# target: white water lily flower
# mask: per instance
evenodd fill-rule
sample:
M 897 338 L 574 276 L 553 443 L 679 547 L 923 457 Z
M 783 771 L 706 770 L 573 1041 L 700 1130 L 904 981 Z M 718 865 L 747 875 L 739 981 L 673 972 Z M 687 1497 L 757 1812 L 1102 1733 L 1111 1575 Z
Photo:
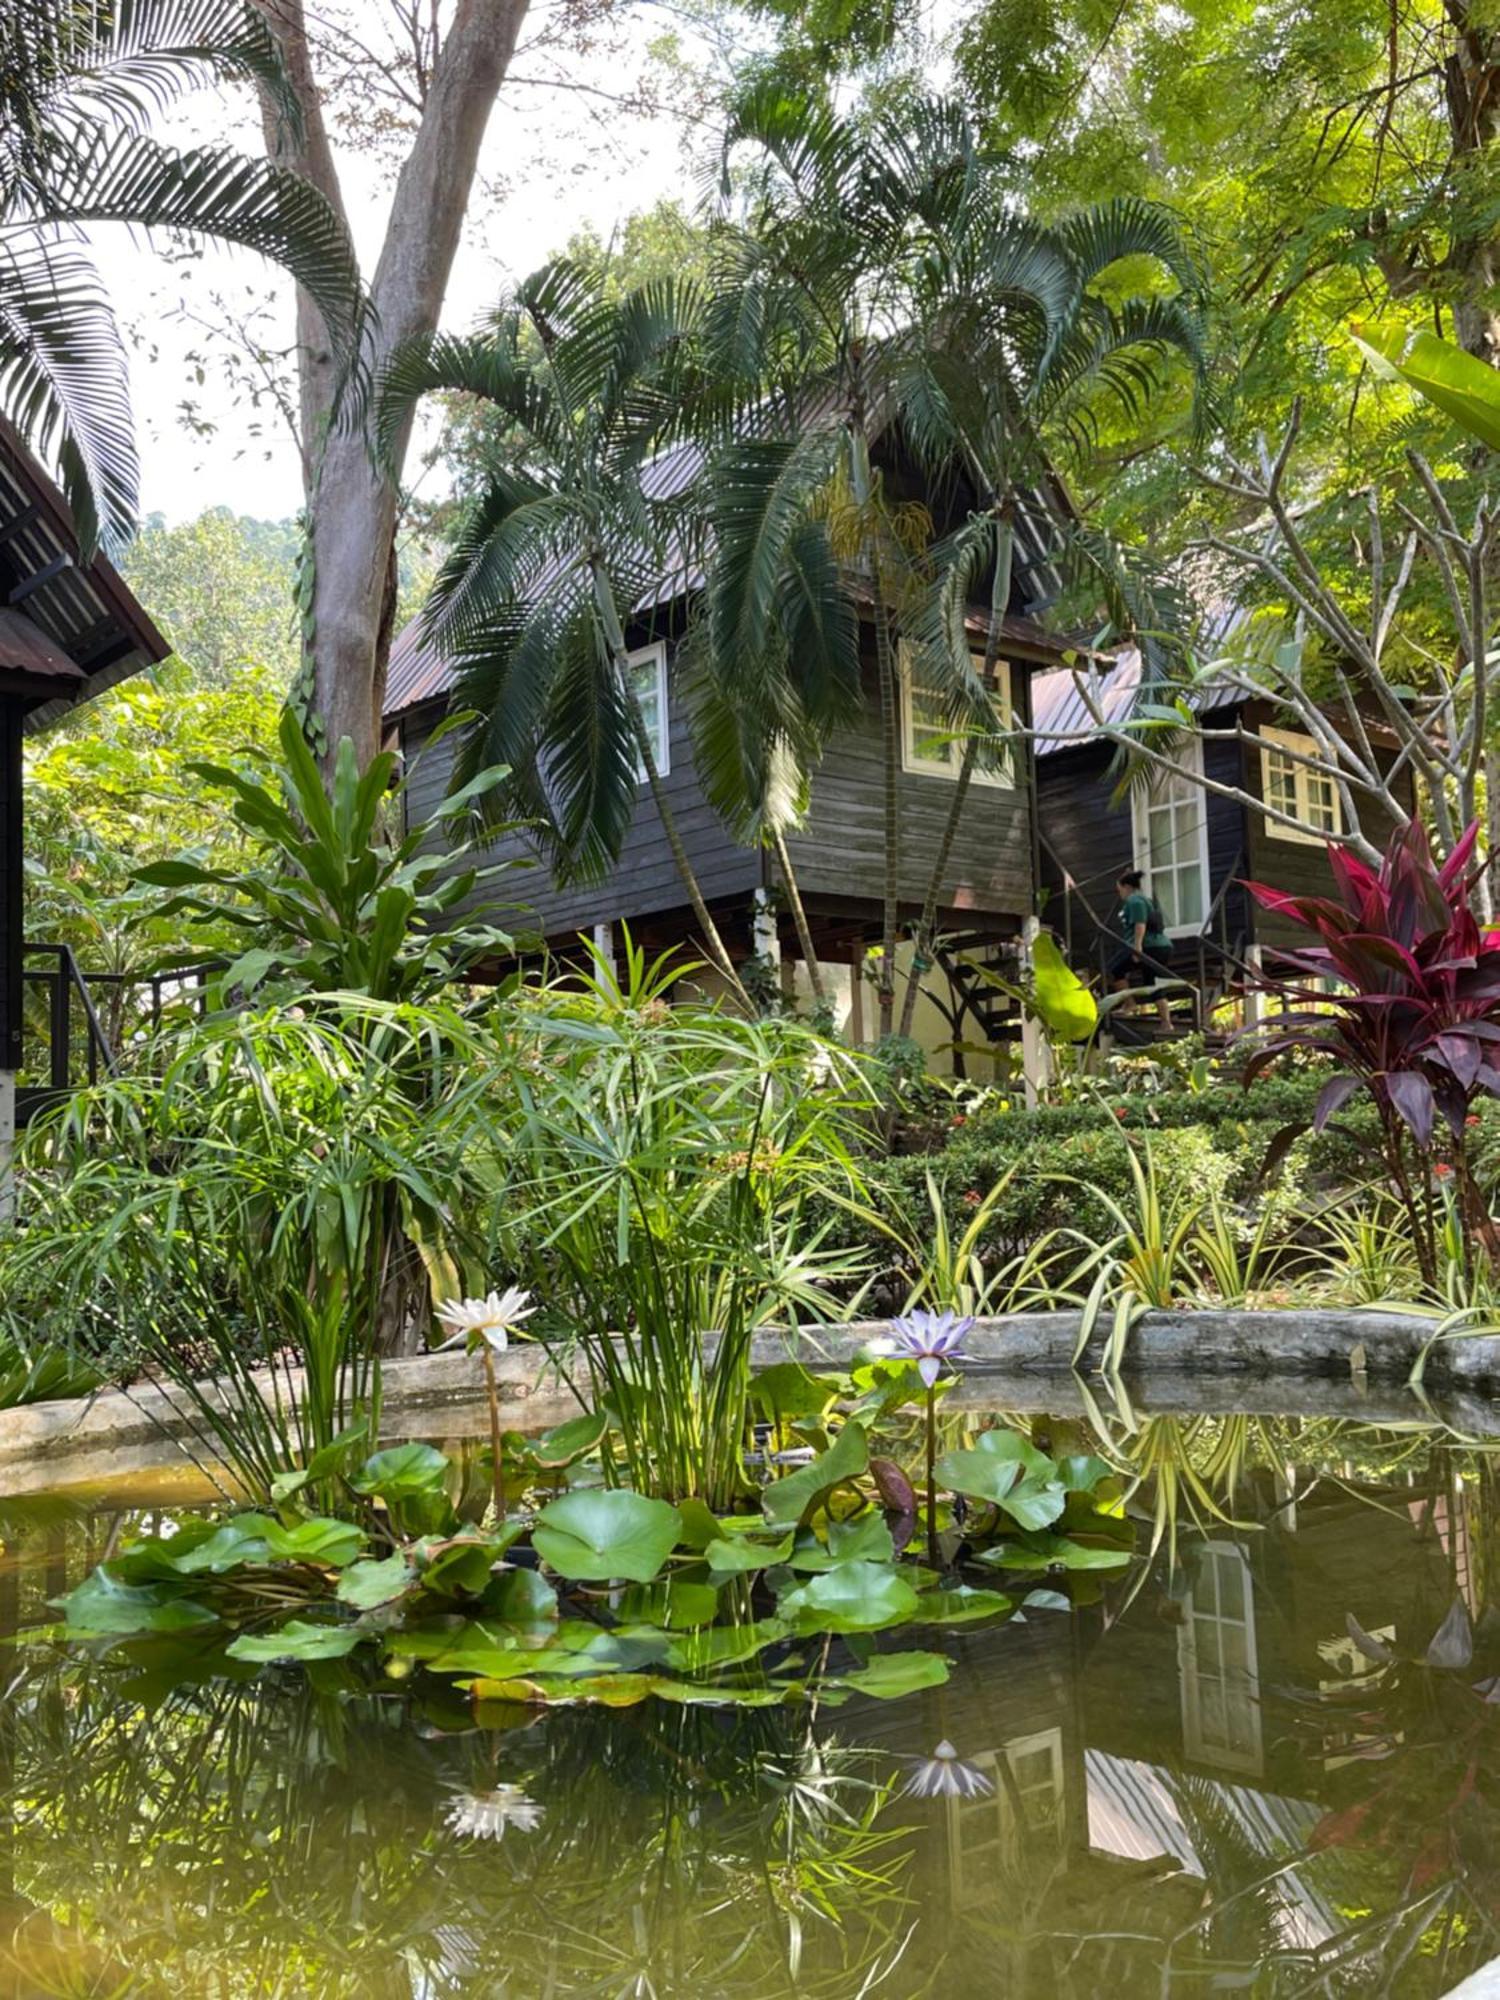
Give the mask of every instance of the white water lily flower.
M 445 1816 L 447 1828 L 454 1837 L 499 1840 L 509 1827 L 528 1833 L 536 1830 L 543 1816 L 543 1809 L 515 1785 L 501 1784 L 487 1791 L 457 1795 Z
M 910 1777 L 902 1789 L 903 1795 L 921 1798 L 946 1797 L 972 1799 L 992 1795 L 996 1789 L 994 1780 L 981 1769 L 960 1759 L 954 1746 L 945 1739 L 939 1743 L 929 1759 L 916 1760 Z
M 436 1318 L 449 1337 L 448 1346 L 465 1340 L 471 1349 L 482 1343 L 499 1353 L 506 1350 L 510 1331 L 519 1326 L 536 1311 L 528 1291 L 512 1286 L 502 1294 L 491 1291 L 486 1298 L 453 1299 L 436 1307 Z

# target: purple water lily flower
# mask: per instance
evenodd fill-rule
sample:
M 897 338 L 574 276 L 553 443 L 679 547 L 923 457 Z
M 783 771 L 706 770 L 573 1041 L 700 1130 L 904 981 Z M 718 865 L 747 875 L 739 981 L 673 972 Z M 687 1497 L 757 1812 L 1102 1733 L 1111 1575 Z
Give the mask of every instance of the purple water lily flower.
M 918 1372 L 925 1386 L 931 1390 L 949 1363 L 964 1358 L 962 1343 L 975 1324 L 973 1318 L 956 1314 L 949 1309 L 937 1314 L 923 1307 L 893 1320 L 892 1327 L 898 1351 L 916 1361 Z

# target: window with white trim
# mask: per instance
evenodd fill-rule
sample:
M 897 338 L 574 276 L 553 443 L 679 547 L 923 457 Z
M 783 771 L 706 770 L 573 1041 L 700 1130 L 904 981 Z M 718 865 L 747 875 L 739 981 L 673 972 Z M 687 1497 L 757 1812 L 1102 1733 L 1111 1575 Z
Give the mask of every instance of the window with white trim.
M 958 779 L 965 749 L 961 737 L 954 732 L 947 697 L 940 689 L 923 683 L 916 670 L 909 650 L 902 646 L 899 670 L 902 713 L 903 769 L 912 774 Z M 1010 662 L 997 659 L 991 678 L 997 730 L 1008 731 L 1012 725 L 1012 690 Z M 971 774 L 971 783 L 1011 789 L 1015 785 L 1010 754 L 1008 750 L 990 769 L 976 763 Z M 970 654 L 975 675 L 985 678 L 985 657 L 981 654 Z
M 1262 1768 L 1262 1733 L 1253 1582 L 1247 1557 L 1240 1547 L 1226 1540 L 1200 1543 L 1192 1587 L 1183 1603 L 1184 1621 L 1178 1633 L 1184 1743 L 1188 1755 L 1196 1761 L 1235 1771 L 1258 1774 Z
M 632 652 L 627 657 L 632 687 L 641 710 L 651 744 L 653 758 L 660 776 L 670 773 L 670 739 L 668 705 L 667 654 L 665 643 L 659 642 Z M 644 764 L 638 760 L 638 776 L 645 782 Z
M 1295 828 L 1266 817 L 1264 824 L 1269 837 L 1317 845 L 1344 832 L 1341 801 L 1335 777 L 1297 761 L 1298 757 L 1322 757 L 1321 748 L 1310 735 L 1265 726 L 1260 729 L 1262 796 L 1267 805 L 1295 817 L 1301 824 Z
M 1203 747 L 1200 738 L 1189 738 L 1175 758 L 1180 770 L 1160 770 L 1132 792 L 1134 864 L 1147 874 L 1150 894 L 1160 906 L 1169 936 L 1197 935 L 1204 928 L 1211 902 L 1207 811 L 1208 795 L 1202 787 Z
M 950 1798 L 947 1802 L 952 1885 L 955 1898 L 964 1898 L 966 1876 L 977 1894 L 991 1889 L 999 1866 L 1014 1867 L 1022 1856 L 1040 1857 L 1062 1848 L 1064 1829 L 1064 1777 L 1061 1729 L 1053 1728 L 1009 1740 L 1000 1750 L 980 1753 L 965 1760 L 991 1778 L 994 1792 L 972 1799 Z M 1009 1768 L 1009 1782 L 1001 1775 L 999 1759 L 1003 1756 Z

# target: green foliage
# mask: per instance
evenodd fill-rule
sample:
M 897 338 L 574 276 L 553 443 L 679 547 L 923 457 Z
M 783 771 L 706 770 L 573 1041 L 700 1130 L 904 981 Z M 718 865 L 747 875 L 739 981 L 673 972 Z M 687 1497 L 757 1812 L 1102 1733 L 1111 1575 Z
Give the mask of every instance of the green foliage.
M 196 688 L 227 688 L 247 671 L 264 675 L 270 685 L 284 692 L 300 660 L 295 615 L 295 569 L 302 531 L 294 520 L 262 521 L 239 515 L 221 505 L 174 526 L 153 515 L 127 549 L 121 573 L 170 642 Z
M 507 1191 L 493 1209 L 494 1260 L 547 1303 L 537 1333 L 562 1355 L 582 1350 L 597 1399 L 618 1427 L 606 1442 L 637 1489 L 677 1501 L 695 1495 L 715 1506 L 738 1492 L 749 1411 L 749 1345 L 756 1329 L 784 1318 L 829 1318 L 841 1309 L 828 1288 L 854 1279 L 858 1261 L 825 1245 L 828 1228 L 808 1224 L 809 1200 L 828 1185 L 855 1186 L 852 1140 L 867 1099 L 859 1064 L 845 1052 L 792 1020 L 748 1021 L 666 1001 L 674 969 L 651 966 L 630 946 L 622 982 L 601 959 L 588 979 L 545 992 L 512 1016 L 508 1057 L 516 1093 L 507 1143 Z M 709 1328 L 718 1336 L 707 1360 L 699 1336 Z
M 433 825 L 457 837 L 440 851 L 431 849 L 429 826 L 398 832 L 404 786 L 395 784 L 396 756 L 383 751 L 360 773 L 348 738 L 341 743 L 328 792 L 295 714 L 285 709 L 278 730 L 282 761 L 259 778 L 234 767 L 206 762 L 192 766 L 197 776 L 229 793 L 233 817 L 261 851 L 236 871 L 185 860 L 158 860 L 137 873 L 143 886 L 175 892 L 157 911 L 160 921 L 183 913 L 214 936 L 236 935 L 241 949 L 214 983 L 221 996 L 356 993 L 376 1002 L 418 1002 L 439 996 L 485 955 L 508 955 L 514 944 L 508 933 L 473 921 L 495 907 L 485 888 L 506 865 L 469 866 L 477 839 L 463 837 L 464 822 L 473 820 L 474 802 L 504 777 L 501 771 L 483 770 L 439 806 Z M 382 840 L 382 820 L 395 817 L 398 831 Z
M 140 0 L 130 7 L 12 8 L 4 27 L 4 86 L 0 98 L 0 197 L 5 217 L 4 279 L 0 291 L 7 336 L 0 391 L 6 416 L 58 469 L 86 553 L 100 540 L 118 548 L 133 529 L 138 481 L 125 353 L 114 314 L 86 253 L 86 231 L 107 222 L 199 236 L 248 247 L 284 265 L 323 314 L 335 361 L 348 361 L 357 337 L 363 301 L 352 251 L 338 217 L 312 185 L 284 167 L 213 144 L 179 151 L 155 139 L 148 127 L 172 102 L 208 81 L 245 83 L 263 92 L 270 117 L 294 119 L 299 115 L 271 28 L 244 0 Z
M 27 822 L 26 882 L 28 934 L 38 940 L 68 943 L 86 971 L 134 979 L 182 956 L 182 925 L 162 912 L 162 898 L 137 880 L 140 868 L 166 858 L 229 870 L 246 862 L 253 837 L 205 791 L 196 766 L 269 749 L 273 742 L 282 699 L 270 674 L 246 670 L 225 686 L 198 686 L 181 663 L 171 662 L 107 691 L 28 746 L 25 774 Z M 139 993 L 101 981 L 94 994 L 112 1045 L 122 1047 L 141 1022 Z M 230 942 L 227 930 L 203 943 L 221 951 Z
M 290 1492 L 271 1510 L 191 1518 L 126 1542 L 60 1604 L 65 1633 L 170 1677 L 174 1663 L 196 1682 L 268 1665 L 379 1657 L 388 1676 L 454 1680 L 474 1700 L 634 1705 L 647 1700 L 761 1706 L 809 1697 L 835 1703 L 851 1692 L 891 1700 L 947 1678 L 943 1654 L 875 1651 L 866 1635 L 905 1625 L 992 1622 L 1013 1612 L 1011 1596 L 964 1581 L 960 1566 L 1066 1572 L 1128 1562 L 1131 1539 L 1102 1462 L 1081 1453 L 1055 1460 L 1013 1431 L 985 1431 L 943 1460 L 954 1490 L 988 1501 L 948 1543 L 949 1577 L 899 1558 L 866 1461 L 862 1424 L 847 1422 L 837 1441 L 799 1474 L 795 1505 L 777 1498 L 793 1479 L 764 1488 L 764 1513 L 795 1524 L 772 1542 L 748 1514 L 717 1519 L 695 1502 L 682 1509 L 627 1489 L 599 1486 L 591 1469 L 564 1493 L 545 1500 L 527 1476 L 524 1519 L 486 1529 L 452 1501 L 464 1484 L 455 1465 L 424 1444 L 394 1445 L 358 1463 L 354 1438 L 324 1458 L 323 1502 L 340 1508 L 336 1516 L 306 1512 Z M 816 1666 L 789 1642 L 852 1634 L 851 1664 L 826 1652 Z M 591 1586 L 630 1584 L 617 1595 Z

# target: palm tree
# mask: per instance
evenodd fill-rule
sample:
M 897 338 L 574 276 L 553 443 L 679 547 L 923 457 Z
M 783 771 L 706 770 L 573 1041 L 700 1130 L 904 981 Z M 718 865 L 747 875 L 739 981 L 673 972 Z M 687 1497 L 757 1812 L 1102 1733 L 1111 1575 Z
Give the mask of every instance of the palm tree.
M 830 730 L 859 705 L 859 626 L 867 620 L 874 636 L 883 748 L 885 855 L 879 990 L 881 1033 L 894 1028 L 900 862 L 898 649 L 905 642 L 921 657 L 923 681 L 944 694 L 965 758 L 917 927 L 919 963 L 933 929 L 949 854 L 973 768 L 1001 756 L 990 689 L 1008 600 L 1018 491 L 1049 479 L 1048 443 L 1086 425 L 1101 392 L 1138 412 L 1167 352 L 1202 360 L 1197 315 L 1184 295 L 1130 297 L 1112 306 L 1095 289 L 1101 271 L 1125 256 L 1144 254 L 1185 289 L 1193 277 L 1167 218 L 1142 203 L 1115 203 L 1049 228 L 1020 214 L 959 106 L 929 100 L 878 126 L 838 117 L 821 103 L 766 86 L 740 105 L 725 148 L 750 150 L 749 193 L 725 176 L 737 209 L 721 225 L 715 289 L 706 319 L 716 365 L 739 381 L 753 420 L 708 460 L 703 502 L 713 535 L 699 669 L 739 728 L 719 714 L 699 745 L 711 795 L 754 792 L 754 761 L 727 754 L 748 740 L 785 759 L 814 761 Z M 934 545 L 925 517 L 888 499 L 874 457 L 879 438 L 897 431 L 938 480 L 960 474 L 979 502 L 966 522 Z M 988 587 L 991 611 L 984 669 L 975 671 L 965 619 L 973 594 Z M 909 983 L 901 1026 L 910 1029 L 921 969 Z M 1105 569 L 1096 537 L 1078 541 Z
M 611 300 L 598 277 L 563 259 L 534 274 L 479 334 L 414 342 L 395 354 L 380 387 L 377 428 L 382 444 L 398 435 L 420 396 L 456 392 L 488 403 L 502 428 L 482 489 L 463 518 L 424 613 L 426 631 L 457 663 L 456 703 L 481 718 L 464 745 L 464 772 L 495 763 L 510 769 L 500 795 L 509 809 L 538 827 L 559 875 L 599 878 L 617 856 L 645 779 L 712 963 L 748 1012 L 751 1006 L 708 907 L 672 811 L 639 695 L 625 633 L 640 603 L 665 601 L 663 578 L 684 565 L 681 498 L 699 461 L 692 444 L 660 456 L 680 430 L 699 300 L 691 288 L 657 280 Z
M 138 477 L 124 349 L 113 310 L 88 257 L 82 232 L 106 223 L 183 232 L 249 248 L 283 265 L 316 299 L 336 350 L 347 356 L 355 343 L 361 296 L 356 267 L 342 227 L 321 196 L 298 175 L 215 144 L 177 151 L 149 134 L 147 122 L 192 87 L 227 79 L 248 81 L 291 123 L 297 115 L 271 31 L 249 0 L 7 0 L 0 12 L 0 410 L 57 467 L 85 554 L 100 541 L 117 548 L 135 525 Z

